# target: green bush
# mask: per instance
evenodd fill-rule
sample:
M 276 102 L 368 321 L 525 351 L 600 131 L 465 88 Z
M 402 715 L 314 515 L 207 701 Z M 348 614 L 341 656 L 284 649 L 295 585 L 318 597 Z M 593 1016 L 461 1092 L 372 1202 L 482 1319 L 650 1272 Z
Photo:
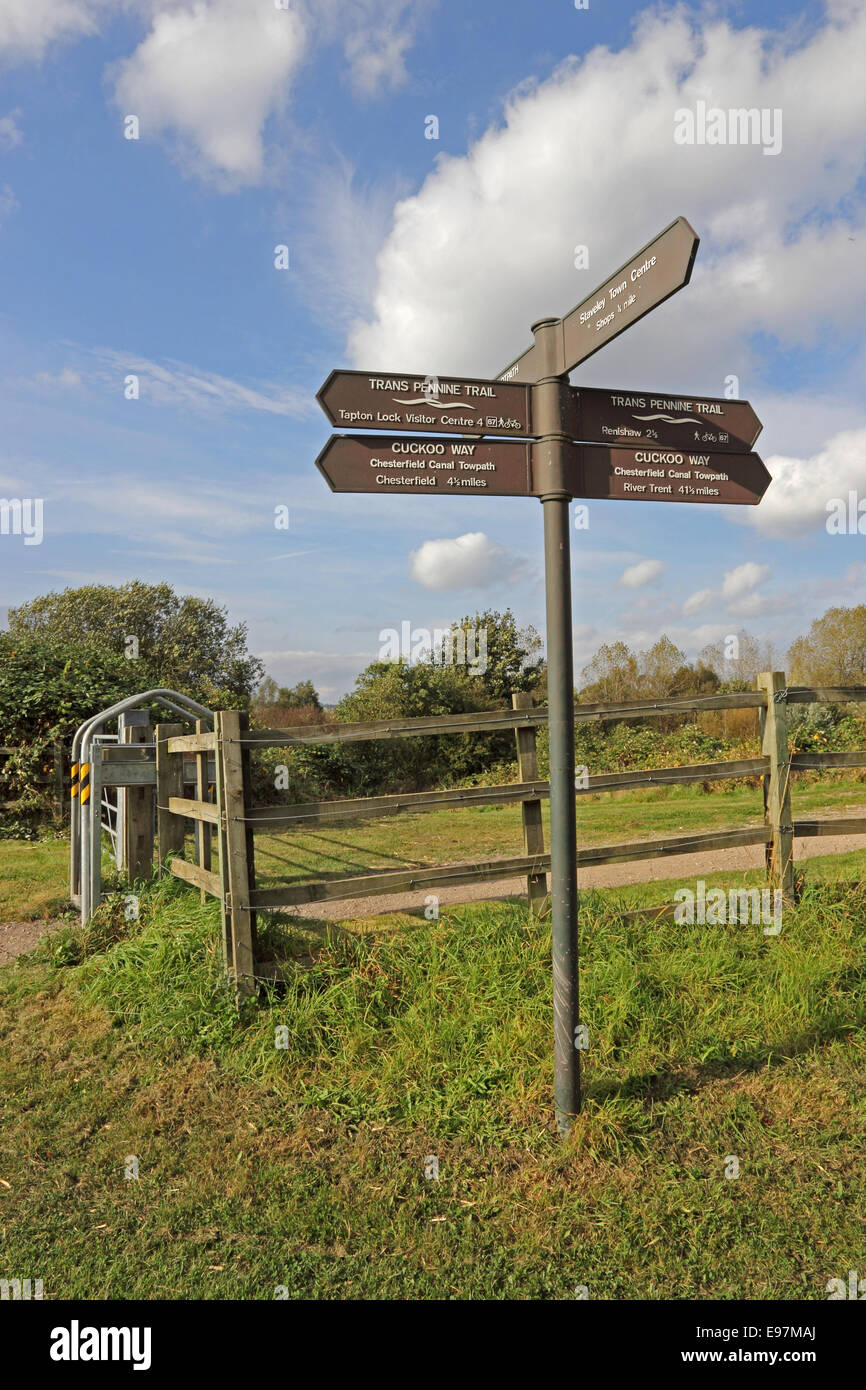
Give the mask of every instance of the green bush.
M 138 678 L 133 664 L 120 655 L 106 652 L 91 641 L 68 642 L 42 635 L 17 636 L 0 632 L 0 744 L 18 749 L 14 755 L 4 760 L 0 799 L 16 803 L 5 811 L 2 834 L 32 837 L 38 823 L 50 808 L 53 791 L 42 780 L 53 772 L 54 743 L 70 747 L 76 728 L 96 711 L 136 691 Z

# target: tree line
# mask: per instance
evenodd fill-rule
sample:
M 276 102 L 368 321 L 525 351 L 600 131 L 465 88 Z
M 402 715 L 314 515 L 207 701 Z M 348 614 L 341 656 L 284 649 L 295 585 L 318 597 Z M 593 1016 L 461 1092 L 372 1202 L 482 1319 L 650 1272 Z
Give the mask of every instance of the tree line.
M 226 610 L 213 600 L 177 594 L 170 585 L 133 581 L 119 587 L 96 585 L 49 593 L 9 610 L 7 631 L 0 632 L 0 745 L 22 749 L 3 769 L 5 783 L 20 795 L 24 809 L 38 807 L 37 780 L 54 741 L 68 745 L 77 726 L 97 710 L 142 690 L 162 686 L 180 690 L 212 708 L 245 708 L 261 728 L 335 720 L 356 721 L 480 711 L 509 705 L 513 691 L 528 691 L 538 705 L 546 701 L 546 670 L 541 639 L 531 626 L 520 626 L 511 611 L 490 609 L 462 616 L 452 627 L 486 633 L 485 661 L 471 668 L 452 659 L 460 644 L 415 660 L 374 660 L 357 676 L 353 689 L 327 711 L 311 679 L 283 687 L 267 674 L 260 659 L 249 652 L 247 625 L 230 623 Z M 505 733 L 402 741 L 383 750 L 374 743 L 311 746 L 298 750 L 292 771 L 298 794 L 362 795 L 483 775 L 513 761 L 513 738 Z M 779 664 L 774 648 L 743 631 L 705 647 L 692 663 L 666 634 L 644 651 L 634 651 L 621 641 L 601 645 L 581 671 L 577 698 L 583 702 L 615 702 L 753 689 L 755 674 Z M 866 684 L 866 605 L 830 609 L 791 645 L 784 660 L 791 684 Z

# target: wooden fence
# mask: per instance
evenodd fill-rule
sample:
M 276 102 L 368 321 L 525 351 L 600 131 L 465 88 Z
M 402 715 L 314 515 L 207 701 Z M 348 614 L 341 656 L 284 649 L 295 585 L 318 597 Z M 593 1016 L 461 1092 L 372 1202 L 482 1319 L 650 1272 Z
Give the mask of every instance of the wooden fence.
M 250 994 L 269 971 L 256 957 L 256 911 L 310 903 L 500 880 L 526 875 L 531 908 L 538 911 L 544 903 L 550 859 L 544 848 L 540 800 L 549 794 L 548 783 L 538 778 L 535 731 L 547 721 L 547 709 L 532 707 L 528 696 L 514 696 L 512 710 L 362 723 L 251 730 L 247 715 L 229 711 L 216 714 L 215 731 L 182 736 L 178 725 L 162 724 L 156 728 L 159 859 L 171 873 L 221 900 L 224 963 L 239 992 Z M 783 672 L 759 675 L 756 692 L 577 706 L 577 721 L 619 721 L 693 712 L 753 707 L 760 711 L 762 755 L 751 759 L 587 776 L 576 795 L 658 785 L 697 783 L 748 777 L 762 778 L 764 825 L 579 849 L 578 866 L 599 865 L 764 844 L 769 881 L 790 899 L 794 888 L 793 837 L 866 833 L 866 817 L 793 821 L 789 777 L 793 770 L 866 767 L 866 752 L 789 754 L 787 706 L 799 703 L 866 701 L 866 687 L 787 687 Z M 385 740 L 514 728 L 520 781 L 508 784 L 275 806 L 254 805 L 251 794 L 250 757 L 254 749 L 359 740 Z M 515 802 L 522 804 L 524 854 L 485 861 L 394 869 L 259 888 L 256 883 L 255 836 L 301 825 L 407 812 L 422 813 L 445 807 Z M 183 796 L 183 755 L 195 754 L 199 772 L 196 798 Z M 187 818 L 196 825 L 196 862 L 182 858 Z M 214 754 L 215 800 L 207 797 L 207 755 Z M 217 840 L 217 870 L 212 865 L 212 834 Z

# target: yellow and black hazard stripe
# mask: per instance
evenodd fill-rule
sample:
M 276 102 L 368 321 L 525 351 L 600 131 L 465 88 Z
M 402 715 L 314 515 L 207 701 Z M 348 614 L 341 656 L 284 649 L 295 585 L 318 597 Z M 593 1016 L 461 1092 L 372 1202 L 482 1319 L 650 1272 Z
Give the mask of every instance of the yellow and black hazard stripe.
M 78 783 L 79 763 L 71 763 L 71 799 L 75 800 L 78 795 Z
M 82 805 L 86 804 L 90 796 L 89 763 L 81 763 L 79 771 L 79 788 L 80 800 Z

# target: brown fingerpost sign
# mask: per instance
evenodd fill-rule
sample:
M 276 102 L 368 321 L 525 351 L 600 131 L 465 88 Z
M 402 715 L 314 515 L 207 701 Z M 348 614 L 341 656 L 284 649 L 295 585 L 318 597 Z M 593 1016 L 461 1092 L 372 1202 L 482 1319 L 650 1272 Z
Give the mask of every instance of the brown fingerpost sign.
M 530 387 L 480 379 L 427 376 L 417 374 L 336 370 L 331 373 L 317 394 L 317 399 L 331 423 L 339 428 L 413 431 L 489 435 L 527 436 L 531 434 L 530 405 Z
M 688 283 L 699 244 L 699 238 L 685 218 L 680 216 L 558 322 L 554 351 L 555 363 L 543 364 L 535 343 L 497 376 L 501 382 L 536 382 L 543 375 L 563 375 L 567 373 Z
M 580 461 L 574 494 L 584 498 L 740 505 L 755 505 L 760 501 L 772 479 L 759 455 L 755 453 L 721 454 L 650 447 L 630 448 L 585 444 L 579 447 Z
M 530 444 L 516 441 L 451 440 L 369 435 L 333 435 L 315 462 L 332 491 L 455 496 L 503 495 L 532 496 L 530 468 Z
M 751 449 L 761 431 L 761 422 L 748 402 L 721 398 L 673 395 L 663 392 L 587 388 L 574 388 L 577 404 L 576 438 L 586 441 L 618 445 L 649 443 L 696 451 L 745 453 Z

